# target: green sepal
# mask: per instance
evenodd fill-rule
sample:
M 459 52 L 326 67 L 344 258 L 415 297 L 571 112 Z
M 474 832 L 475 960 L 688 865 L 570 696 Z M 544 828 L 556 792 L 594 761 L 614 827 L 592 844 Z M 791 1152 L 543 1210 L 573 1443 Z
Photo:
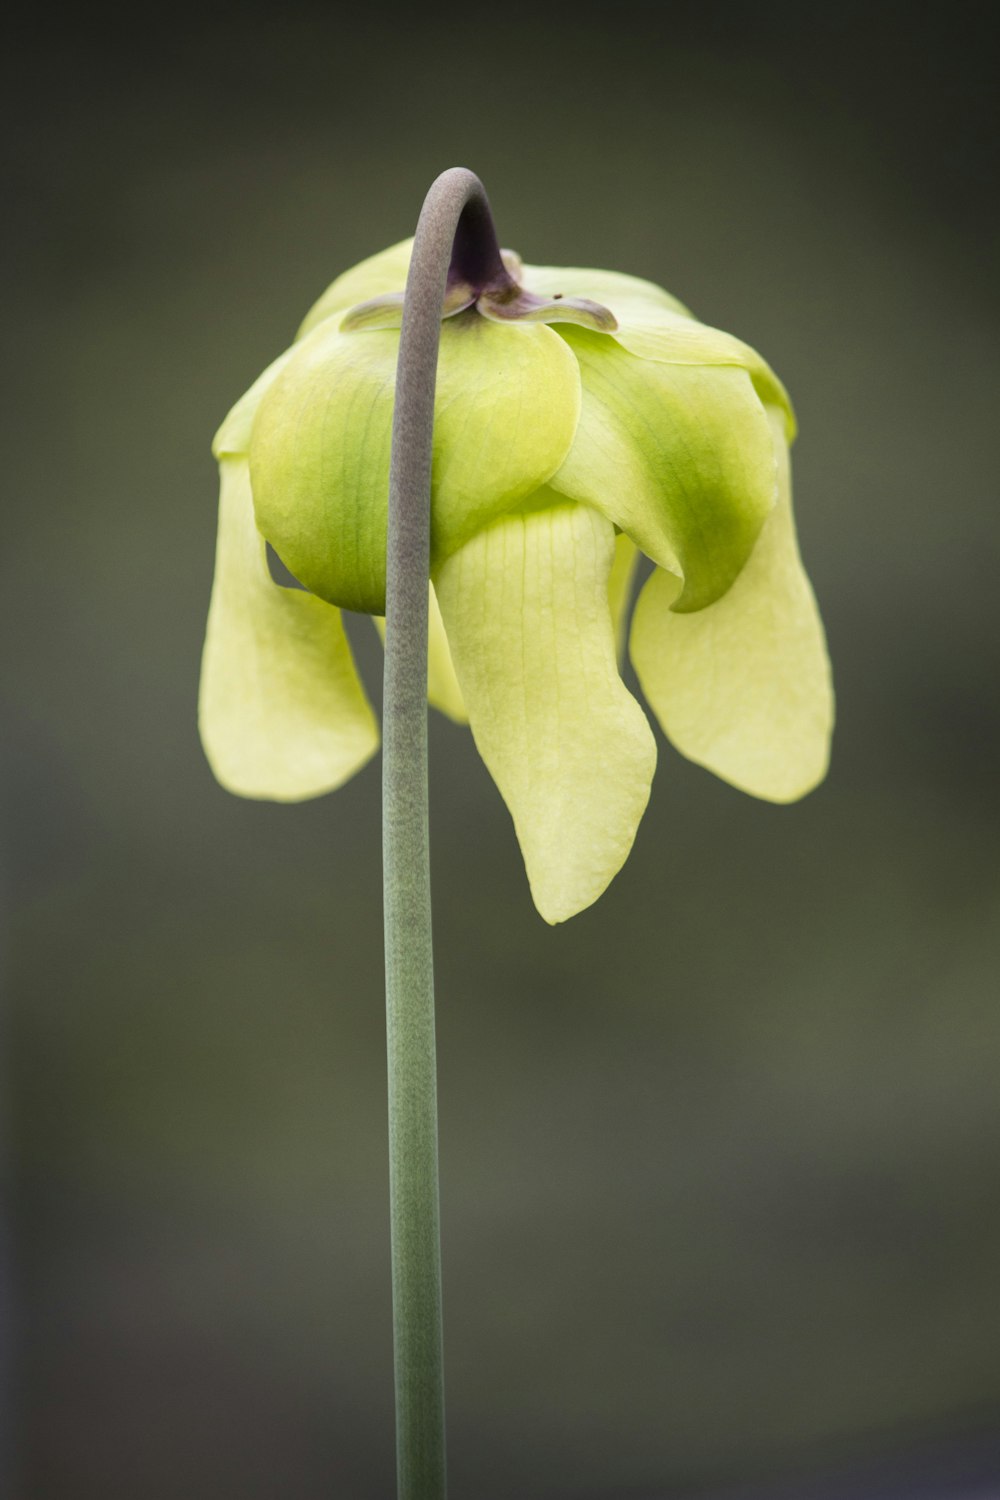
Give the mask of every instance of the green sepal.
M 304 339 L 262 398 L 253 426 L 250 461 L 257 524 L 294 576 L 318 596 L 342 607 L 373 614 L 384 614 L 388 473 L 398 334 L 390 329 L 341 334 L 332 318 Z M 480 529 L 545 483 L 563 462 L 572 442 L 579 414 L 580 386 L 577 363 L 561 337 L 544 324 L 498 325 L 469 312 L 443 323 L 436 393 L 432 480 L 431 563 L 438 565 Z
M 672 608 L 681 611 L 701 610 L 727 591 L 745 563 L 776 497 L 776 464 L 768 419 L 746 371 L 737 367 L 673 364 L 640 358 L 622 347 L 616 336 L 607 337 L 572 328 L 558 330 L 579 361 L 583 391 L 581 418 L 567 460 L 551 481 L 553 489 L 598 508 L 660 566 L 684 581 Z
M 579 419 L 581 395 L 578 365 L 560 335 L 547 325 L 534 323 L 498 324 L 469 311 L 442 324 L 435 407 L 431 536 L 432 568 L 437 566 L 492 520 L 519 504 L 550 479 L 569 453 Z
M 384 613 L 387 499 L 393 394 L 398 333 L 378 330 L 359 335 L 340 334 L 331 319 L 303 340 L 261 402 L 253 426 L 249 455 L 256 524 L 294 576 L 310 591 L 330 603 L 365 613 Z
M 762 403 L 782 410 L 788 443 L 794 440 L 796 429 L 794 413 L 787 390 L 765 360 L 749 345 L 728 333 L 666 309 L 634 308 L 627 316 L 621 317 L 614 336 L 623 348 L 645 360 L 680 365 L 731 366 L 747 372 Z

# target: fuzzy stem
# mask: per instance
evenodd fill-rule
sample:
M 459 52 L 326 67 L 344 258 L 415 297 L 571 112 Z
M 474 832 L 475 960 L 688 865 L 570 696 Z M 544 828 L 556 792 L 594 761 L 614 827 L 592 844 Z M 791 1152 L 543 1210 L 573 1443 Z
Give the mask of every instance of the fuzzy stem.
M 397 370 L 390 470 L 384 691 L 383 844 L 391 1220 L 398 1491 L 399 1500 L 443 1500 L 446 1493 L 434 1004 L 429 855 L 427 757 L 427 642 L 431 461 L 435 388 L 442 305 L 455 240 L 467 247 L 470 236 L 497 245 L 483 185 L 471 172 L 456 167 L 438 177 L 427 194 L 417 227 L 406 287 Z

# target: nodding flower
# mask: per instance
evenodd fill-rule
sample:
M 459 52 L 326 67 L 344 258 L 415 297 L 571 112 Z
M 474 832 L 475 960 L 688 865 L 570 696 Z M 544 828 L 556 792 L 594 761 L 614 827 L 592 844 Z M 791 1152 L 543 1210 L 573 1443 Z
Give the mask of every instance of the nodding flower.
M 619 272 L 524 265 L 515 253 L 457 244 L 442 310 L 433 447 L 428 694 L 431 703 L 470 729 L 513 818 L 536 906 L 548 922 L 561 922 L 594 902 L 625 862 L 648 799 L 657 753 L 651 725 L 618 673 L 635 573 L 642 554 L 653 564 L 633 613 L 627 644 L 642 692 L 667 738 L 683 754 L 749 794 L 779 803 L 799 799 L 825 776 L 833 718 L 831 679 L 822 625 L 800 558 L 792 514 L 788 450 L 795 428 L 787 393 L 767 365 L 746 343 L 700 322 L 662 288 Z M 222 473 L 217 558 L 202 672 L 199 719 L 205 751 L 219 782 L 242 796 L 296 801 L 339 787 L 375 753 L 379 735 L 344 632 L 341 610 L 384 613 L 389 453 L 400 318 L 411 243 L 404 241 L 340 275 L 312 308 L 291 347 L 270 365 L 222 423 L 213 448 Z M 266 542 L 302 587 L 272 581 Z

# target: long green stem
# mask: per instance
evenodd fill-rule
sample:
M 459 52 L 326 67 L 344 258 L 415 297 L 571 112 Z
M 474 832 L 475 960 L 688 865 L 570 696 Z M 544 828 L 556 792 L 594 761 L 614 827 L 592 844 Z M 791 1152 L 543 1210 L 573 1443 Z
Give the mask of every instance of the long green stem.
M 406 286 L 396 384 L 390 477 L 384 691 L 383 838 L 391 1218 L 398 1487 L 399 1500 L 444 1500 L 446 1489 L 434 1007 L 427 790 L 427 639 L 431 462 L 435 384 L 443 299 L 453 255 L 476 245 L 499 258 L 488 205 L 480 180 L 464 169 L 450 169 L 433 183 L 420 214 Z

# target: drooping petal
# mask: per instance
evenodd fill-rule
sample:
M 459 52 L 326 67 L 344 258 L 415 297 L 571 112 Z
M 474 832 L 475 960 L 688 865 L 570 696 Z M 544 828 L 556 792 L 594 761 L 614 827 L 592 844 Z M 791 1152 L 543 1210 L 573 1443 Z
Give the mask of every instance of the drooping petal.
M 429 595 L 428 626 L 428 677 L 427 690 L 429 704 L 457 723 L 468 723 L 468 717 L 456 675 L 435 589 L 431 583 Z M 385 621 L 383 616 L 374 616 L 373 620 L 384 643 Z
M 438 570 L 436 585 L 454 661 L 476 743 L 512 814 L 537 909 L 549 923 L 561 922 L 594 902 L 624 863 L 647 802 L 655 763 L 655 743 L 644 715 L 619 678 L 607 588 L 614 557 L 614 528 L 595 511 L 542 491 L 528 508 L 508 515 L 474 537 Z
M 314 304 L 300 326 L 296 337 L 300 339 L 321 323 L 355 306 L 388 293 L 400 292 L 404 289 L 412 251 L 412 236 L 362 261 L 338 276 Z
M 617 658 L 620 665 L 623 659 L 629 613 L 639 556 L 638 550 L 627 533 L 621 532 L 615 536 L 615 553 L 608 584 L 608 594 L 613 626 Z
M 431 705 L 456 722 L 464 724 L 468 722 L 468 716 L 455 670 L 443 620 L 435 589 L 431 584 L 430 589 L 428 624 L 428 699 Z
M 550 483 L 561 493 L 599 508 L 660 566 L 682 578 L 684 587 L 672 606 L 679 611 L 700 610 L 725 593 L 740 572 L 776 499 L 776 467 L 768 418 L 745 370 L 732 367 L 665 363 L 640 358 L 621 347 L 616 338 L 564 326 L 558 331 L 579 360 L 583 389 L 581 415 L 572 449 Z
M 690 318 L 686 308 L 662 288 L 647 280 L 622 273 L 592 268 L 538 266 L 529 264 L 524 266 L 519 278 L 529 291 L 548 297 L 562 296 L 587 298 L 606 306 L 620 320 L 632 313 L 639 316 L 646 312 L 664 310 Z
M 813 593 L 799 556 L 791 505 L 788 457 L 781 411 L 769 410 L 779 462 L 779 504 L 765 525 L 748 563 L 725 597 L 697 614 L 677 614 L 669 608 L 676 581 L 658 570 L 644 587 L 636 607 L 631 637 L 631 656 L 643 690 L 666 735 L 682 753 L 743 790 L 776 803 L 797 800 L 822 780 L 827 768 L 834 699 L 823 629 Z
M 339 786 L 365 764 L 379 745 L 375 720 L 357 676 L 339 611 L 301 590 L 278 586 L 269 575 L 264 541 L 255 527 L 246 459 L 225 458 L 220 465 L 221 489 L 216 568 L 203 658 L 199 702 L 199 726 L 206 755 L 218 780 L 229 790 L 246 797 L 290 801 L 313 797 Z
M 384 614 L 387 499 L 393 399 L 399 336 L 394 331 L 372 330 L 345 335 L 330 323 L 306 338 L 263 396 L 254 423 L 249 453 L 257 524 L 296 578 L 326 601 L 365 613 Z M 565 342 L 546 325 L 500 326 L 469 312 L 443 323 L 436 394 L 432 484 L 432 558 L 436 563 L 462 545 L 473 532 L 516 505 L 546 481 L 562 463 L 573 440 L 580 406 L 580 369 Z

